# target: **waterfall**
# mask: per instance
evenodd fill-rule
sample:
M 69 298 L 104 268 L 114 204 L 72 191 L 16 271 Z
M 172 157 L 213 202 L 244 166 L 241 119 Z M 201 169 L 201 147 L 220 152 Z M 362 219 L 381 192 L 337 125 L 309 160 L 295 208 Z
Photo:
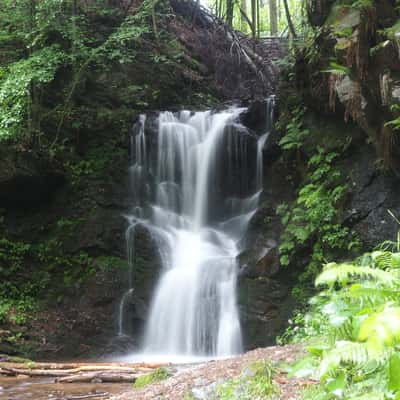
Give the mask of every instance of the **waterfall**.
M 158 244 L 162 269 L 151 303 L 143 341 L 143 354 L 170 356 L 227 356 L 242 352 L 242 336 L 236 296 L 237 277 L 239 266 L 237 261 L 249 221 L 256 211 L 262 187 L 262 151 L 268 132 L 258 139 L 237 121 L 244 108 L 232 108 L 215 113 L 209 111 L 192 113 L 185 111 L 179 113 L 163 112 L 158 115 L 158 132 L 153 149 L 146 145 L 145 118 L 141 116 L 131 141 L 131 157 L 130 177 L 132 184 L 132 206 L 127 234 L 129 264 L 132 271 L 134 252 L 132 236 L 138 223 L 144 225 Z M 120 333 L 122 334 L 125 302 L 133 290 L 131 276 L 128 290 L 121 299 L 119 322 Z M 267 112 L 271 112 L 273 104 L 270 100 Z

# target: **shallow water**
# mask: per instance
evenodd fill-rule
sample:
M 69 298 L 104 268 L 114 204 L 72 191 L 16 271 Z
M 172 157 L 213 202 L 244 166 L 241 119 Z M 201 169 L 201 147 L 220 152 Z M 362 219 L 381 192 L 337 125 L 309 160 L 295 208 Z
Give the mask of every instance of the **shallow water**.
M 31 399 L 38 400 L 79 400 L 80 396 L 89 395 L 98 395 L 90 398 L 92 400 L 100 400 L 109 398 L 110 395 L 114 395 L 128 390 L 132 385 L 124 383 L 122 384 L 117 383 L 113 384 L 97 383 L 80 383 L 76 384 L 54 383 L 54 378 L 48 378 L 0 377 L 0 400 L 27 400 Z

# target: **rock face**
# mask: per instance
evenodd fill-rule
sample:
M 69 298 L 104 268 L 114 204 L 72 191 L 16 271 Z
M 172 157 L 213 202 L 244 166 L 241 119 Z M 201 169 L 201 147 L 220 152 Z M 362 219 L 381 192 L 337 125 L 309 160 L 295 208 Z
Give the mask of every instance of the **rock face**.
M 7 148 L 0 148 L 0 207 L 30 207 L 43 202 L 49 202 L 54 194 L 65 182 L 65 177 L 62 171 L 58 170 L 56 165 L 53 165 L 45 159 L 27 150 L 23 151 L 19 150 L 11 151 Z
M 344 223 L 350 226 L 357 232 L 363 243 L 365 249 L 372 249 L 379 244 L 386 240 L 390 240 L 395 241 L 399 227 L 396 222 L 390 215 L 388 211 L 390 211 L 396 216 L 400 216 L 400 205 L 398 200 L 400 195 L 400 183 L 398 178 L 394 176 L 386 176 L 378 171 L 374 162 L 375 153 L 374 149 L 371 145 L 365 144 L 354 151 L 351 160 L 344 161 L 344 165 L 349 172 L 351 188 L 351 193 L 347 203 L 345 220 Z
M 367 2 L 359 7 L 332 0 L 317 0 L 308 2 L 315 15 L 309 14 L 309 20 L 313 25 L 321 27 L 321 34 L 314 43 L 318 48 L 311 62 L 312 67 L 307 70 L 315 76 L 304 74 L 304 60 L 299 62 L 298 81 L 309 82 L 308 87 L 304 87 L 305 94 L 304 98 L 311 111 L 307 123 L 312 133 L 305 147 L 307 153 L 317 145 L 340 154 L 339 166 L 343 174 L 348 180 L 349 190 L 344 207 L 343 223 L 358 233 L 365 249 L 370 249 L 385 240 L 394 240 L 398 227 L 387 211 L 391 210 L 398 217 L 400 210 L 397 202 L 400 170 L 399 165 L 400 143 L 397 137 L 396 121 L 399 117 L 398 108 L 400 103 L 398 94 L 400 66 L 397 40 L 399 12 L 395 7 L 395 2 L 388 0 Z M 349 143 L 346 150 L 337 145 L 340 141 Z M 326 72 L 318 75 L 317 70 Z
M 316 1 L 309 2 L 316 15 L 308 15 L 312 24 L 321 27 L 322 31 L 316 42 L 318 49 L 308 69 L 310 82 L 308 99 L 311 108 L 318 108 L 325 113 L 333 113 L 347 121 L 351 119 L 366 133 L 376 149 L 378 155 L 383 161 L 385 167 L 399 174 L 399 144 L 396 138 L 396 125 L 389 122 L 398 118 L 399 97 L 398 92 L 400 67 L 397 37 L 399 14 L 393 1 L 387 0 L 369 2 L 359 6 L 347 4 L 337 1 Z M 304 75 L 304 65 L 299 72 L 299 80 L 308 80 Z M 311 76 L 316 70 L 325 71 L 325 74 Z

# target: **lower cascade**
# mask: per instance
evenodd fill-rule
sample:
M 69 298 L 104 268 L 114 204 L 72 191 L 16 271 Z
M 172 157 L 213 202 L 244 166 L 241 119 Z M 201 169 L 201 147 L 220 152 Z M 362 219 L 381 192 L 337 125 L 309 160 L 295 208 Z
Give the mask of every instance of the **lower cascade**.
M 262 188 L 262 150 L 268 134 L 269 126 L 259 138 L 248 131 L 240 122 L 240 115 L 247 110 L 239 107 L 217 112 L 161 112 L 158 117 L 158 132 L 155 138 L 146 133 L 146 118 L 143 114 L 134 128 L 131 139 L 131 163 L 129 173 L 132 190 L 132 207 L 128 216 L 129 224 L 126 235 L 129 261 L 132 275 L 134 271 L 134 230 L 140 225 L 145 227 L 157 243 L 162 270 L 154 292 L 144 332 L 142 354 L 152 356 L 222 357 L 240 353 L 242 349 L 242 337 L 236 291 L 239 268 L 237 257 L 246 247 L 245 237 L 248 225 L 257 208 Z M 128 290 L 122 298 L 119 310 L 118 332 L 121 336 L 124 332 L 124 309 L 134 289 L 131 274 Z M 273 99 L 268 100 L 269 125 L 271 126 Z

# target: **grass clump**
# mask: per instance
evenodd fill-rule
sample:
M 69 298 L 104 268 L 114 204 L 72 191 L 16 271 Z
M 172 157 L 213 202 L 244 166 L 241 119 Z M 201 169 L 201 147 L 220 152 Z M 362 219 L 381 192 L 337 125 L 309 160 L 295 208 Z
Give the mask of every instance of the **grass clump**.
M 164 380 L 170 377 L 171 373 L 165 368 L 161 367 L 162 368 L 158 368 L 154 371 L 149 374 L 142 376 L 138 377 L 134 383 L 134 385 L 133 383 L 134 388 L 142 388 L 148 385 L 156 383 Z

